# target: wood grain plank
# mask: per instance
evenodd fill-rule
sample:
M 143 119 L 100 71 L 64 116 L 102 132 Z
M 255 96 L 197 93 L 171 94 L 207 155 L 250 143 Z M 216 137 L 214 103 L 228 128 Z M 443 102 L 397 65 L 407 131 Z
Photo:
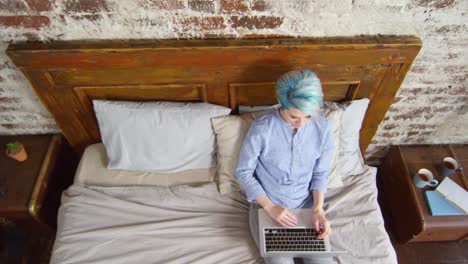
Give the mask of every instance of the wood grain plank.
M 88 145 L 99 141 L 95 118 L 84 94 L 75 92 L 75 87 L 103 86 L 116 87 L 93 96 L 105 98 L 117 98 L 121 100 L 149 100 L 160 98 L 178 100 L 193 100 L 185 91 L 177 95 L 176 88 L 151 92 L 144 90 L 135 95 L 132 90 L 117 88 L 124 86 L 170 85 L 205 84 L 206 88 L 202 92 L 207 102 L 235 107 L 241 102 L 251 102 L 252 97 L 256 103 L 271 103 L 276 101 L 270 87 L 281 75 L 290 70 L 306 68 L 315 71 L 323 83 L 337 82 L 333 89 L 325 86 L 325 99 L 340 101 L 367 97 L 371 102 L 361 132 L 361 150 L 366 149 L 391 103 L 412 62 L 421 48 L 420 38 L 408 36 L 364 36 L 340 38 L 316 38 L 241 40 L 185 40 L 71 41 L 48 43 L 19 43 L 10 45 L 6 53 L 28 77 L 41 100 L 54 117 L 65 136 L 79 153 Z M 239 90 L 240 84 L 260 84 Z

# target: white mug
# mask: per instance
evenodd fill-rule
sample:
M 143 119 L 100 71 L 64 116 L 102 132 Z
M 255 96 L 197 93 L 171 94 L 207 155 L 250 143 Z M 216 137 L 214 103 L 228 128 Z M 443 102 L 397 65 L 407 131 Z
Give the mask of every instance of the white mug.
M 438 185 L 438 181 L 436 178 L 435 180 L 432 173 L 430 170 L 423 168 L 422 169 L 421 168 L 415 176 L 414 174 L 413 181 L 414 185 L 418 188 L 423 188 L 426 186 L 436 187 Z
M 439 166 L 439 172 L 441 176 L 447 176 L 450 174 L 455 173 L 459 166 L 458 162 L 453 158 L 451 157 L 445 157 Z

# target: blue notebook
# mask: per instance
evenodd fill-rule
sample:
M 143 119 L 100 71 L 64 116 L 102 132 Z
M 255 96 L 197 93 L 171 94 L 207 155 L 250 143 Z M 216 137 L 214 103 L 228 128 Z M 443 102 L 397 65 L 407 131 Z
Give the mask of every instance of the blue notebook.
M 458 215 L 463 215 L 465 214 L 451 204 L 444 198 L 441 195 L 434 191 L 426 191 L 424 192 L 428 207 L 431 214 L 431 215 L 436 216 Z

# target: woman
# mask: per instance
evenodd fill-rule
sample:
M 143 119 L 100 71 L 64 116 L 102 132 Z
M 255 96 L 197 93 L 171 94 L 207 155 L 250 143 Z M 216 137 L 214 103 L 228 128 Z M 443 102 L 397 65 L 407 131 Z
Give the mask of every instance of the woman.
M 324 194 L 326 190 L 333 151 L 333 132 L 328 120 L 320 114 L 320 109 L 323 103 L 323 94 L 320 81 L 314 73 L 308 70 L 290 71 L 278 79 L 276 87 L 277 97 L 282 108 L 270 112 L 254 121 L 245 138 L 241 149 L 236 171 L 236 175 L 251 204 L 249 213 L 251 233 L 258 246 L 258 210 L 261 206 L 273 220 L 280 225 L 286 227 L 294 227 L 297 221 L 295 215 L 288 209 L 299 208 L 313 208 L 311 217 L 315 228 L 320 232 L 319 238 L 324 238 L 330 234 L 330 225 L 323 211 Z M 266 263 L 294 263 L 293 258 L 276 257 L 264 259 Z M 304 263 L 331 263 L 331 258 L 324 259 L 304 259 Z

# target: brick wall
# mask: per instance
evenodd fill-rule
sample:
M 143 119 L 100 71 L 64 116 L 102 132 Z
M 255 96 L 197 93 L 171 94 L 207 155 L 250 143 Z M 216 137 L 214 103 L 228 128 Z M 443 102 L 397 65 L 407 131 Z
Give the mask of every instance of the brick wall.
M 376 160 L 384 154 L 389 144 L 452 143 L 468 143 L 468 95 L 466 81 L 468 73 L 466 48 L 468 41 L 466 12 L 468 5 L 467 0 L 330 0 L 326 1 L 292 0 L 140 0 L 131 1 L 109 0 L 1 0 L 0 5 L 0 134 L 48 133 L 58 131 L 51 116 L 41 104 L 23 76 L 8 59 L 4 52 L 10 42 L 29 40 L 50 41 L 48 40 L 139 38 L 163 39 L 168 38 L 248 38 L 290 36 L 349 36 L 365 34 L 377 34 L 416 35 L 422 38 L 424 46 L 372 142 L 366 155 L 369 160 Z

